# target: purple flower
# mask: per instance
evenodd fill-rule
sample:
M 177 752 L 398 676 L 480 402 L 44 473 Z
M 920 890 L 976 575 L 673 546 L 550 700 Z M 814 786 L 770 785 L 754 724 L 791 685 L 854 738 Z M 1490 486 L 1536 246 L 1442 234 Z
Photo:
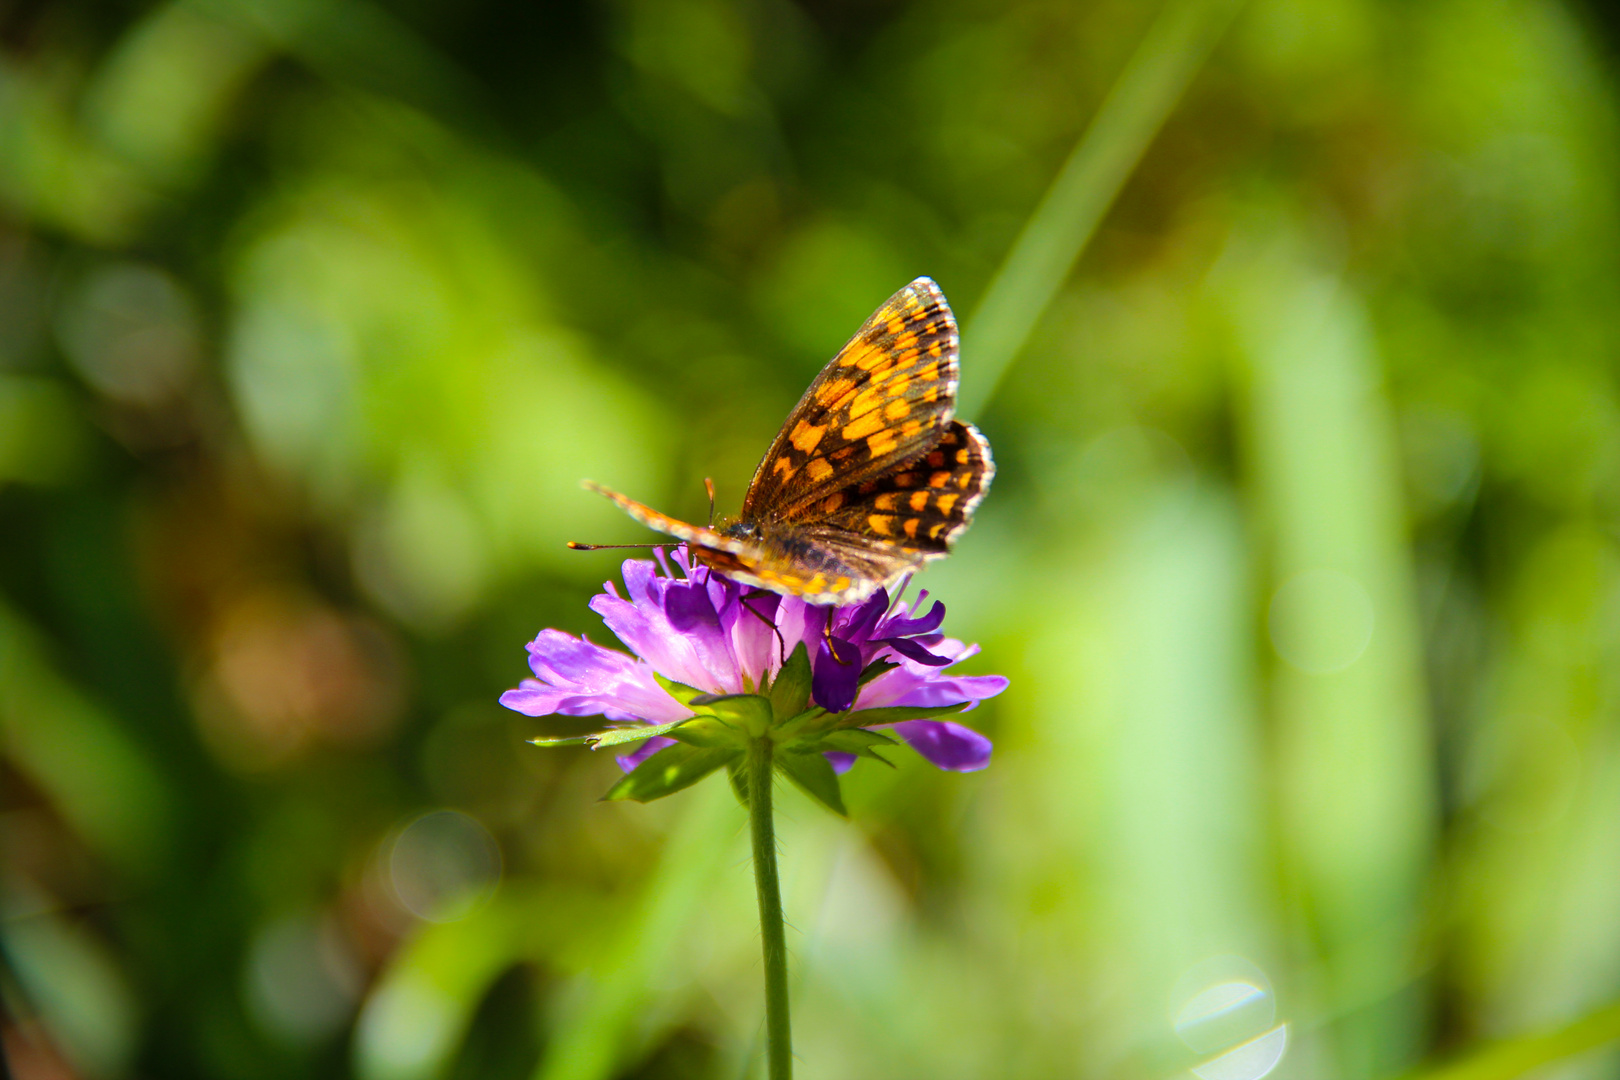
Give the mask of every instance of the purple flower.
M 501 704 L 528 715 L 601 715 L 617 726 L 668 724 L 693 715 L 654 676 L 714 695 L 753 694 L 775 680 L 786 658 L 803 642 L 810 658 L 812 703 L 832 714 L 881 708 L 969 708 L 1007 688 L 1005 677 L 951 675 L 948 669 L 978 649 L 938 633 L 946 612 L 939 601 L 921 615 L 926 592 L 914 604 L 891 604 L 882 590 L 862 604 L 832 608 L 740 585 L 704 567 L 693 568 L 679 546 L 670 555 L 681 576 L 671 574 L 660 550 L 659 561 L 629 560 L 623 564 L 623 594 L 610 581 L 590 605 L 634 656 L 548 628 L 527 645 L 533 677 L 501 695 Z M 970 772 L 987 766 L 992 744 L 982 735 L 950 720 L 911 719 L 881 721 L 937 767 Z M 617 759 L 626 772 L 675 740 L 654 736 L 635 752 Z M 840 773 L 853 764 L 854 754 L 830 752 L 826 755 Z M 879 660 L 892 665 L 862 685 L 861 675 Z

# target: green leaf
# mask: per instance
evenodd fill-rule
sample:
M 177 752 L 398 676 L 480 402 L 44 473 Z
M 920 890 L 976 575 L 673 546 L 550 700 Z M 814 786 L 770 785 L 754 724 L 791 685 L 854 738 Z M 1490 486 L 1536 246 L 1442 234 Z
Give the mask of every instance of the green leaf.
M 804 712 L 811 692 L 812 674 L 806 646 L 800 641 L 781 669 L 770 689 L 769 697 L 774 717 L 779 724 Z
M 776 767 L 807 794 L 841 816 L 848 816 L 842 800 L 838 776 L 826 758 L 819 752 L 804 753 L 792 750 L 779 750 L 775 756 Z
M 739 752 L 732 749 L 701 748 L 679 743 L 658 751 L 621 779 L 603 796 L 603 801 L 626 800 L 647 802 L 667 796 L 696 782 L 739 756 Z
M 731 748 L 741 750 L 746 748 L 747 740 L 742 731 L 714 717 L 698 716 L 668 732 L 670 736 L 684 743 L 703 748 Z
M 1405 1074 L 1405 1080 L 1508 1080 L 1520 1077 L 1551 1064 L 1620 1040 L 1620 1002 L 1612 1002 L 1564 1026 L 1486 1044 L 1446 1064 Z
M 770 726 L 772 718 L 770 701 L 764 697 L 748 694 L 736 694 L 722 695 L 702 694 L 692 699 L 688 706 L 752 736 L 762 735 Z

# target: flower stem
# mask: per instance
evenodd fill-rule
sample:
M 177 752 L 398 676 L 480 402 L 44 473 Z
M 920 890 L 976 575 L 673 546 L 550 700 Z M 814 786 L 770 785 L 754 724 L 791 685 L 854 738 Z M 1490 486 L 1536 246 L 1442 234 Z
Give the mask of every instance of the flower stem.
M 772 815 L 773 747 L 769 735 L 751 740 L 748 756 L 748 789 L 753 858 L 761 925 L 765 979 L 768 1080 L 792 1080 L 792 1059 L 784 918 L 781 904 Z

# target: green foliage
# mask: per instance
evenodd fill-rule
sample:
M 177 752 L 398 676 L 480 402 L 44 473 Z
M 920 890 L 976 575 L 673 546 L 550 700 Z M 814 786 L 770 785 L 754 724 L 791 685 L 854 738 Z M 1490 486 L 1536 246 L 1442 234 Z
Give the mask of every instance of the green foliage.
M 1620 945 L 1620 611 L 1619 128 L 1612 15 L 1582 1 L 1396 4 L 1359 0 L 1174 0 L 1166 5 L 688 0 L 541 5 L 241 0 L 108 4 L 56 0 L 8 9 L 0 36 L 0 770 L 7 1016 L 52 1045 L 30 1063 L 73 1075 L 418 1080 L 482 1070 L 466 1047 L 506 1047 L 501 1068 L 561 1080 L 671 1073 L 669 1045 L 709 1047 L 705 1076 L 748 1075 L 758 957 L 740 814 L 717 782 L 645 808 L 591 801 L 617 775 L 610 756 L 527 746 L 592 741 L 583 721 L 515 717 L 493 701 L 524 675 L 522 641 L 548 625 L 613 644 L 584 604 L 617 563 L 563 544 L 646 540 L 643 530 L 576 486 L 586 476 L 700 522 L 711 475 L 728 510 L 806 381 L 884 295 L 919 272 L 938 279 L 965 326 L 961 414 L 988 434 L 1000 471 L 972 532 L 921 580 L 1013 689 L 971 715 L 997 746 L 986 774 L 943 776 L 806 704 L 799 660 L 760 697 L 724 702 L 668 685 L 695 713 L 623 788 L 647 797 L 720 765 L 750 726 L 797 724 L 779 821 L 796 968 L 797 1051 L 807 1075 L 1157 1079 L 1284 1030 L 1277 1080 L 1611 1072 Z M 520 1017 L 479 1005 L 514 970 L 540 1004 Z M 891 758 L 827 786 L 819 749 Z M 1255 991 L 1212 1019 L 1202 992 Z
M 629 799 L 641 802 L 648 802 L 668 796 L 693 784 L 737 759 L 739 750 L 728 747 L 710 748 L 679 743 L 659 750 L 614 784 L 602 798 L 606 801 Z
M 847 816 L 838 777 L 823 755 L 827 752 L 849 753 L 887 763 L 872 747 L 897 744 L 893 738 L 865 727 L 960 713 L 967 703 L 925 707 L 890 707 L 833 714 L 809 705 L 811 674 L 806 647 L 800 643 L 765 695 L 745 694 L 710 695 L 657 675 L 658 682 L 682 703 L 695 710 L 694 716 L 660 725 L 629 725 L 576 736 L 529 739 L 536 746 L 553 747 L 584 744 L 599 750 L 660 737 L 674 738 L 683 745 L 661 748 L 612 786 L 603 799 L 650 802 L 684 789 L 725 765 L 740 802 L 748 804 L 747 776 L 741 760 L 752 740 L 768 737 L 777 748 L 774 767 L 816 800 L 842 816 Z M 861 683 L 897 665 L 876 660 L 862 672 Z
M 779 724 L 787 721 L 805 711 L 810 699 L 812 674 L 806 646 L 801 641 L 782 666 L 769 689 L 769 699 L 774 720 Z
M 776 769 L 789 778 L 802 790 L 824 806 L 841 816 L 847 816 L 838 777 L 823 754 L 814 750 L 806 752 L 782 748 L 773 759 Z

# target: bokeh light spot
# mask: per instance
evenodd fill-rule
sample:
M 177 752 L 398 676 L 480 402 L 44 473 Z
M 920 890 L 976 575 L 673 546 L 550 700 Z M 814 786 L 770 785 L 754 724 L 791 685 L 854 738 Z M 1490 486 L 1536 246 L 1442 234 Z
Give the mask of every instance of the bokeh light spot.
M 387 877 L 399 904 L 416 916 L 434 922 L 451 922 L 469 915 L 491 895 L 502 874 L 502 857 L 498 843 L 480 821 L 460 811 L 438 810 L 420 816 L 400 830 L 386 854 Z
M 361 976 L 357 962 L 341 936 L 330 926 L 310 917 L 292 917 L 273 922 L 261 929 L 254 941 L 248 959 L 245 994 L 252 1015 L 262 1028 L 282 1041 L 296 1045 L 313 1043 L 336 1032 L 349 1016 L 360 990 Z
M 1189 1048 L 1201 1055 L 1213 1055 L 1190 1069 L 1201 1080 L 1259 1080 L 1276 1068 L 1287 1048 L 1287 1024 L 1276 1024 L 1276 1002 L 1268 979 L 1256 965 L 1241 956 L 1215 956 L 1195 965 L 1180 978 L 1173 993 L 1173 1025 L 1177 1035 Z
M 125 404 L 151 407 L 179 394 L 190 380 L 197 364 L 200 345 L 195 304 L 179 283 L 159 268 L 133 262 L 116 262 L 95 269 L 70 293 L 57 316 L 57 332 L 65 353 L 77 372 L 98 391 Z
M 1203 1080 L 1260 1080 L 1276 1068 L 1286 1051 L 1288 1026 L 1283 1023 L 1255 1039 L 1232 1049 L 1220 1056 L 1193 1067 L 1192 1072 Z

